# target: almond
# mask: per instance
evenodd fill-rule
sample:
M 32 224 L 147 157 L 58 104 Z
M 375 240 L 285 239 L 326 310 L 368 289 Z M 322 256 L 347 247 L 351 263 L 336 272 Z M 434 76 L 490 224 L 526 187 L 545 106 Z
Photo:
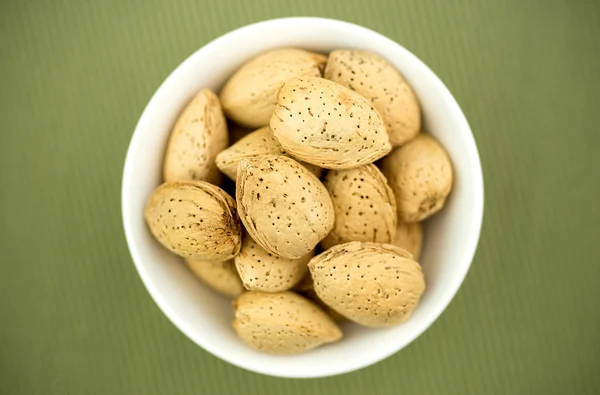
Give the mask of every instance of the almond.
M 370 327 L 384 327 L 398 324 L 409 318 L 416 306 L 425 288 L 424 278 L 420 266 L 406 250 L 387 244 L 351 242 L 335 246 L 310 260 L 309 269 L 314 282 L 314 289 L 320 299 L 330 307 L 349 319 L 362 325 Z
M 451 190 L 453 181 L 453 171 L 451 162 L 444 148 L 431 136 L 422 134 L 403 146 L 395 149 L 392 153 L 381 161 L 380 167 L 395 194 L 398 211 L 399 221 L 408 223 L 422 221 L 439 211 L 443 206 Z
M 166 182 L 154 191 L 145 208 L 145 219 L 152 234 L 165 247 L 180 256 L 209 260 L 225 260 L 233 258 L 239 251 L 241 246 L 242 227 L 236 209 L 235 201 L 221 189 L 207 182 L 199 181 Z
M 294 160 L 284 156 L 265 155 L 260 157 L 244 159 L 240 163 L 237 176 L 236 194 L 239 213 L 241 219 L 251 237 L 266 250 L 281 257 L 291 259 L 300 258 L 309 253 L 332 229 L 334 222 L 334 212 L 331 199 L 322 183 L 304 167 Z
M 235 258 L 235 265 L 245 288 L 249 290 L 269 292 L 278 292 L 290 290 L 307 274 L 308 270 L 307 266 L 308 262 L 314 255 L 314 250 L 302 257 L 297 259 L 289 259 L 283 258 L 265 250 L 248 235 L 245 236 L 240 252 Z
M 250 291 L 241 295 L 234 303 L 235 316 L 233 326 L 239 337 L 253 348 L 266 353 L 275 354 L 295 354 L 307 351 L 328 343 L 332 343 L 341 339 L 343 335 L 341 330 L 336 323 L 315 304 L 307 299 L 292 292 L 272 293 Z
M 226 114 L 231 119 L 244 127 L 257 128 L 268 124 L 274 108 L 278 91 L 285 81 L 296 77 L 309 76 L 320 77 L 327 59 L 325 55 L 294 48 L 280 48 L 263 53 L 252 59 L 240 67 L 226 83 L 220 95 L 221 101 Z
M 415 137 L 421 129 L 421 114 L 419 102 L 413 90 L 403 77 L 387 60 L 376 54 L 369 51 L 340 49 L 331 52 L 325 69 L 324 77 L 347 87 L 368 99 L 379 112 L 384 119 L 392 146 L 398 146 L 405 143 Z
M 220 183 L 222 177 L 215 163 L 215 158 L 217 154 L 228 146 L 228 134 L 226 122 L 217 96 L 210 90 L 204 89 L 195 96 L 180 114 L 171 132 L 169 141 L 164 161 L 163 175 L 165 181 L 188 180 L 200 180 L 216 184 Z
M 192 272 L 204 283 L 214 290 L 224 295 L 231 297 L 235 297 L 244 292 L 244 287 L 240 278 L 236 270 L 235 265 L 233 260 L 221 261 L 209 261 L 201 259 L 186 259 L 186 263 Z
M 250 133 L 228 148 L 218 154 L 216 158 L 216 163 L 219 169 L 231 179 L 235 181 L 237 176 L 237 172 L 239 163 L 242 159 L 260 156 L 269 154 L 276 155 L 285 155 L 284 150 L 275 138 L 269 126 L 266 126 Z M 323 170 L 320 167 L 307 163 L 299 162 L 319 178 Z
M 306 77 L 289 80 L 285 83 L 279 92 L 276 105 L 270 124 L 276 138 L 287 153 L 300 160 L 328 169 L 344 169 L 356 167 L 376 161 L 388 153 L 391 148 L 383 120 L 375 108 L 362 96 L 339 84 L 320 78 Z
M 335 221 L 334 228 L 320 244 L 325 250 L 335 245 L 353 241 L 365 241 L 385 243 L 390 243 L 395 235 L 397 222 L 395 198 L 385 178 L 379 169 L 373 163 L 356 168 L 345 170 L 332 170 L 327 173 L 324 183 L 332 199 L 335 213 Z
M 391 244 L 403 248 L 412 254 L 415 260 L 419 262 L 422 245 L 422 228 L 421 223 L 417 222 L 413 223 L 400 223 L 398 224 L 395 236 Z

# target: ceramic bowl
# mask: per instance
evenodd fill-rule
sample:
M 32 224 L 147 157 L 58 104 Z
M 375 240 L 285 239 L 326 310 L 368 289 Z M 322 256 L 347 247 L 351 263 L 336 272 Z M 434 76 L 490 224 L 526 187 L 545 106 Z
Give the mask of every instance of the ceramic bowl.
M 317 18 L 284 18 L 252 24 L 223 35 L 199 49 L 173 71 L 154 94 L 144 111 L 135 130 L 127 153 L 122 184 L 122 211 L 126 238 L 133 260 L 143 282 L 154 300 L 172 323 L 194 342 L 217 357 L 243 368 L 268 375 L 287 377 L 321 377 L 349 372 L 375 363 L 397 352 L 419 336 L 439 317 L 457 292 L 471 264 L 479 238 L 483 211 L 483 184 L 481 166 L 475 142 L 467 120 L 449 90 L 425 64 L 399 44 L 380 34 L 360 26 L 336 20 Z M 250 348 L 238 339 L 232 328 L 232 310 L 231 301 L 200 285 L 179 258 L 160 246 L 150 233 L 144 221 L 143 212 L 147 199 L 160 183 L 163 157 L 171 126 L 186 103 L 202 88 L 210 88 L 218 92 L 229 76 L 247 60 L 267 50 L 283 46 L 303 48 L 324 53 L 340 48 L 364 49 L 378 53 L 398 68 L 415 90 L 422 107 L 424 128 L 442 143 L 451 158 L 455 173 L 453 190 L 443 210 L 427 221 L 421 262 L 427 283 L 427 289 L 413 315 L 407 322 L 389 329 L 367 329 L 351 323 L 343 324 L 344 337 L 342 341 L 296 356 L 277 356 L 264 354 Z

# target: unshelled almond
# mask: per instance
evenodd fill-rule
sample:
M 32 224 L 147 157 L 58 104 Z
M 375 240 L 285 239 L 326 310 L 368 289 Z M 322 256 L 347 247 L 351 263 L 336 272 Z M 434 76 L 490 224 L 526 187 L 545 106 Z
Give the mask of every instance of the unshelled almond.
M 239 162 L 243 159 L 248 158 L 271 154 L 272 155 L 285 155 L 284 150 L 275 138 L 269 126 L 265 126 L 248 134 L 232 145 L 218 154 L 216 158 L 217 167 L 232 180 L 236 180 Z M 319 178 L 322 171 L 320 167 L 303 162 L 299 162 Z
M 372 52 L 361 50 L 340 49 L 331 52 L 324 73 L 324 77 L 347 87 L 368 99 L 381 115 L 385 122 L 392 146 L 397 146 L 405 143 L 415 137 L 421 129 L 421 114 L 419 102 L 413 90 L 398 70 L 382 57 Z
M 300 258 L 310 252 L 332 229 L 334 222 L 334 212 L 331 199 L 326 189 L 317 177 L 293 159 L 283 156 L 266 155 L 260 157 L 244 159 L 240 163 L 237 176 L 236 189 L 236 197 L 240 218 L 251 237 L 267 251 L 285 258 L 292 259 Z
M 395 195 L 398 209 L 399 221 L 408 223 L 421 221 L 436 213 L 443 207 L 452 187 L 453 179 L 453 169 L 448 155 L 442 146 L 430 135 L 421 134 L 406 144 L 397 148 L 389 155 L 381 161 L 380 167 Z
M 305 77 L 287 81 L 279 92 L 276 105 L 270 124 L 275 136 L 285 151 L 297 159 L 328 169 L 344 169 L 356 167 L 376 161 L 388 153 L 391 149 L 387 132 L 382 118 L 375 108 L 365 98 L 343 86 L 323 78 Z
M 374 164 L 368 164 L 357 168 L 345 170 L 332 170 L 328 172 L 324 180 L 324 184 L 330 194 L 334 206 L 335 216 L 334 228 L 320 244 L 326 249 L 335 245 L 353 241 L 365 241 L 387 243 L 392 241 L 396 231 L 397 219 L 395 198 L 385 178 L 379 169 Z
M 356 242 L 337 245 L 315 257 L 309 262 L 309 269 L 314 282 L 314 289 L 321 300 L 333 309 L 352 321 L 368 327 L 384 327 L 398 324 L 408 319 L 417 305 L 425 287 L 424 277 L 419 265 L 406 250 L 387 244 Z
M 245 127 L 256 128 L 267 125 L 273 112 L 276 100 L 277 93 L 285 81 L 296 77 L 311 76 L 320 77 L 327 59 L 325 55 L 294 48 L 279 48 L 262 53 L 241 66 L 226 83 L 220 95 L 221 101 L 226 114 L 230 119 Z
M 216 155 L 228 146 L 228 136 L 227 125 L 218 99 L 212 91 L 204 89 L 192 99 L 179 116 L 172 129 L 167 148 L 163 166 L 164 181 L 191 180 L 199 180 L 217 184 L 221 181 L 221 175 L 215 163 Z
M 270 293 L 250 291 L 242 294 L 234 303 L 235 316 L 233 326 L 239 337 L 250 346 L 260 351 L 272 354 L 295 354 L 307 351 L 328 343 L 332 343 L 341 339 L 343 335 L 338 325 L 314 303 L 303 297 L 292 292 Z
M 290 290 L 299 282 L 304 278 L 308 271 L 307 263 L 314 255 L 314 250 L 300 258 L 294 259 L 288 259 L 280 257 L 264 249 L 248 235 L 246 235 L 242 244 L 240 252 L 234 259 L 237 270 L 245 288 L 249 290 L 269 292 L 278 292 Z
M 162 245 L 178 255 L 197 259 L 214 260 L 225 260 L 233 258 L 239 251 L 241 246 L 242 226 L 237 213 L 235 201 L 223 190 L 207 182 L 199 181 L 178 181 L 164 183 L 156 189 L 148 201 L 145 210 L 145 219 L 152 234 Z

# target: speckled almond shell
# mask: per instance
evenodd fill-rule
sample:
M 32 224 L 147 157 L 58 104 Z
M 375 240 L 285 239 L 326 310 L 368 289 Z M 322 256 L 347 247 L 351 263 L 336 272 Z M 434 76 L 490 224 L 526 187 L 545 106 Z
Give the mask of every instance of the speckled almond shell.
M 327 60 L 325 55 L 294 48 L 280 48 L 263 53 L 252 59 L 239 68 L 226 83 L 220 95 L 221 101 L 226 115 L 235 122 L 245 127 L 256 128 L 267 125 L 273 112 L 276 100 L 277 93 L 285 81 L 296 77 L 311 76 L 320 77 Z
M 393 240 L 391 244 L 405 249 L 412 254 L 415 260 L 419 263 L 421 254 L 423 233 L 421 223 L 416 222 L 414 223 L 399 223 Z
M 231 179 L 235 181 L 237 176 L 237 171 L 239 163 L 242 159 L 260 156 L 269 154 L 276 155 L 285 155 L 284 150 L 275 138 L 269 126 L 266 126 L 248 134 L 237 142 L 218 154 L 216 158 L 216 163 L 218 168 Z M 303 162 L 299 162 L 319 178 L 323 169 L 317 166 Z
M 240 217 L 250 236 L 266 250 L 284 258 L 293 259 L 300 258 L 309 253 L 332 229 L 334 222 L 334 212 L 331 198 L 322 183 L 304 167 L 294 160 L 285 156 L 264 155 L 260 157 L 244 159 L 240 163 L 237 176 L 236 197 Z
M 313 258 L 308 265 L 314 284 L 315 291 L 322 301 L 347 318 L 362 325 L 370 327 L 385 327 L 399 324 L 408 319 L 417 305 L 425 287 L 424 278 L 420 266 L 406 250 L 387 244 L 352 242 L 336 246 Z
M 327 65 L 324 73 L 324 77 L 347 87 L 368 99 L 379 112 L 384 119 L 392 146 L 398 146 L 405 143 L 415 137 L 421 129 L 421 114 L 419 102 L 413 90 L 400 73 L 387 61 L 378 55 L 367 51 L 340 49 L 330 53 Z
M 221 182 L 222 176 L 215 163 L 215 158 L 217 154 L 228 146 L 228 134 L 227 125 L 217 96 L 210 90 L 204 89 L 193 98 L 180 115 L 172 129 L 164 160 L 163 175 L 165 181 L 190 180 L 199 180 L 217 184 Z
M 322 345 L 340 340 L 343 334 L 338 325 L 314 303 L 303 297 L 292 292 L 272 293 L 250 291 L 241 295 L 234 303 L 234 317 L 233 327 L 240 338 L 251 347 L 260 351 L 271 354 L 296 354 L 308 351 Z
M 356 168 L 345 170 L 332 170 L 328 172 L 324 180 L 324 184 L 332 198 L 335 214 L 335 221 L 334 228 L 325 239 L 320 243 L 325 250 L 335 245 L 353 241 L 366 241 L 384 243 L 391 243 L 396 232 L 397 219 L 395 198 L 385 178 L 379 169 L 373 163 Z
M 400 221 L 409 223 L 421 221 L 441 210 L 451 190 L 453 181 L 453 171 L 451 162 L 444 148 L 434 139 L 428 135 L 421 134 L 408 143 L 396 149 L 388 156 L 381 161 L 380 167 L 395 195 Z
M 236 297 L 245 291 L 244 287 L 235 267 L 233 260 L 221 261 L 209 261 L 201 259 L 186 259 L 186 263 L 195 276 L 201 280 L 205 284 L 214 290 L 229 297 Z
M 314 250 L 300 258 L 296 259 L 289 259 L 283 258 L 265 250 L 248 235 L 246 235 L 242 244 L 241 251 L 235 258 L 235 266 L 244 286 L 248 290 L 271 292 L 280 292 L 290 290 L 300 281 L 304 278 L 308 271 L 307 265 L 309 261 L 314 255 Z
M 145 219 L 152 234 L 162 245 L 178 255 L 191 258 L 222 261 L 233 258 L 239 251 L 241 246 L 242 227 L 236 209 L 236 203 L 228 194 L 218 187 L 203 181 L 166 182 L 154 191 L 145 208 Z
M 306 77 L 287 81 L 279 92 L 276 106 L 270 124 L 275 136 L 286 152 L 298 159 L 327 169 L 348 169 L 374 162 L 390 152 L 391 147 L 385 125 L 379 113 L 365 98 L 343 86 L 325 79 Z

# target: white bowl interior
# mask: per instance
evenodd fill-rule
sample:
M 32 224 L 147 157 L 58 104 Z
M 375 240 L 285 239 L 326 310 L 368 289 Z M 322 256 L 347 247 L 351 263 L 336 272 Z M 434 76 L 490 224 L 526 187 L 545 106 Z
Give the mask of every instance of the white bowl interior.
M 468 123 L 452 96 L 438 78 L 418 59 L 398 44 L 370 30 L 344 22 L 318 18 L 289 18 L 263 22 L 239 29 L 217 39 L 196 52 L 169 76 L 152 98 L 139 121 L 128 151 L 123 180 L 123 216 L 126 236 L 133 259 L 148 290 L 159 306 L 175 325 L 197 344 L 226 361 L 247 369 L 276 376 L 295 377 L 315 377 L 343 373 L 375 363 L 402 348 L 425 330 L 447 306 L 462 282 L 471 262 L 479 237 L 483 206 L 483 186 L 479 158 Z M 421 261 L 427 282 L 427 289 L 418 307 L 409 321 L 395 328 L 377 330 L 362 328 L 353 324 L 344 325 L 345 338 L 339 342 L 298 356 L 271 356 L 254 351 L 240 341 L 231 328 L 232 314 L 231 301 L 200 285 L 178 258 L 163 248 L 153 239 L 143 220 L 143 210 L 148 197 L 161 181 L 161 169 L 165 146 L 171 126 L 184 105 L 203 87 L 218 91 L 228 77 L 245 61 L 266 50 L 283 46 L 295 46 L 325 53 L 336 48 L 366 49 L 380 54 L 398 68 L 416 91 L 422 106 L 425 128 L 445 146 L 452 160 L 455 171 L 455 181 L 452 193 L 444 209 L 427 223 L 423 253 Z

